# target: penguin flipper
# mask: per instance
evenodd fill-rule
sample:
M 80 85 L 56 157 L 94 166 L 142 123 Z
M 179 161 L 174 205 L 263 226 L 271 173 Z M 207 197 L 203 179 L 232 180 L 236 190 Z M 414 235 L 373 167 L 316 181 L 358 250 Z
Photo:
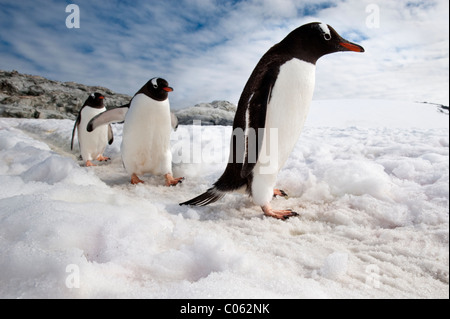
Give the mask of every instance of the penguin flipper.
M 279 69 L 269 69 L 260 80 L 252 85 L 254 88 L 257 84 L 258 89 L 253 91 L 255 93 L 248 98 L 248 102 L 246 110 L 246 124 L 247 132 L 245 144 L 245 151 L 244 162 L 242 166 L 241 173 L 242 178 L 248 177 L 252 172 L 258 160 L 261 149 L 264 136 L 264 132 L 267 108 L 270 102 L 272 89 L 274 85 L 279 72 Z
M 75 134 L 75 132 L 77 128 L 80 123 L 81 119 L 81 111 L 80 111 L 74 124 L 73 131 L 72 130 L 71 146 L 71 150 L 73 150 L 73 146 Z
M 108 144 L 111 145 L 113 143 L 114 139 L 112 128 L 111 124 L 108 124 Z
M 176 115 L 172 112 L 170 113 L 171 117 L 171 124 L 172 128 L 176 131 L 176 130 L 178 127 L 178 119 Z
M 215 202 L 223 197 L 224 197 L 225 193 L 217 190 L 215 187 L 213 187 L 209 189 L 204 193 L 192 199 L 185 202 L 179 204 L 180 206 L 185 205 L 201 206 L 205 206 L 211 203 Z
M 127 104 L 122 106 L 110 109 L 97 115 L 90 120 L 86 128 L 88 132 L 92 132 L 96 128 L 99 126 L 114 123 L 124 122 L 126 114 L 129 110 L 130 104 Z

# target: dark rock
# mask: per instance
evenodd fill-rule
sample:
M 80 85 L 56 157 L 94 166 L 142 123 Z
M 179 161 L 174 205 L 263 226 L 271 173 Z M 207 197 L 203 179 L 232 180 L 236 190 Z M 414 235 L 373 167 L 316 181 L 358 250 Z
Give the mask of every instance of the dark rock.
M 44 95 L 45 91 L 41 86 L 37 85 L 33 85 L 29 87 L 27 92 L 26 93 L 27 95 L 36 96 Z
M 17 88 L 12 84 L 6 80 L 2 80 L 0 83 L 0 91 L 7 94 L 17 94 L 18 92 Z
M 104 87 L 98 86 L 89 86 L 73 82 L 60 82 L 47 79 L 43 77 L 23 74 L 13 71 L 0 71 L 0 117 L 7 117 L 49 119 L 52 118 L 74 120 L 89 94 L 96 92 L 102 93 L 105 97 L 105 105 L 108 109 L 129 103 L 132 96 L 116 93 Z M 191 125 L 196 121 L 201 121 L 201 125 L 232 125 L 236 108 L 235 104 L 225 101 L 214 101 L 210 103 L 202 103 L 180 110 L 174 111 L 180 125 Z
M 107 108 L 125 104 L 130 101 L 131 97 L 127 95 L 115 93 L 108 89 L 98 86 L 91 87 L 73 82 L 60 82 L 51 80 L 38 76 L 22 74 L 16 71 L 0 71 L 0 116 L 5 117 L 38 118 L 60 118 L 73 119 L 78 113 L 82 105 L 90 93 L 97 92 L 102 93 L 105 97 L 105 105 Z

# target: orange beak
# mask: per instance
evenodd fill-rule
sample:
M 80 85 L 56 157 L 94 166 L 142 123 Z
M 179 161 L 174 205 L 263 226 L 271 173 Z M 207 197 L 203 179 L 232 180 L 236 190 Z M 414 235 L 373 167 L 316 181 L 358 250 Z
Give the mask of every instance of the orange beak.
M 363 52 L 365 51 L 364 48 L 356 44 L 349 42 L 340 42 L 339 45 L 340 45 L 346 49 L 346 51 Z
M 164 87 L 163 90 L 167 92 L 172 92 L 173 90 L 173 88 L 169 87 Z

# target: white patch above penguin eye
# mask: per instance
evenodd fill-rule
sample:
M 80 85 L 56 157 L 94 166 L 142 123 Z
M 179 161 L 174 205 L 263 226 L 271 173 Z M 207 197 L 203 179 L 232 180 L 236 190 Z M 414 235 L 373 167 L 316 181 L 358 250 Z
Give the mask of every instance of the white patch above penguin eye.
M 320 23 L 319 26 L 324 34 L 323 35 L 325 40 L 331 40 L 332 36 L 331 37 L 331 32 L 327 25 L 323 23 Z
M 92 93 L 89 95 L 93 98 L 95 98 L 95 94 L 93 93 Z
M 155 89 L 158 87 L 157 79 L 159 78 L 153 78 L 151 81 L 152 84 Z

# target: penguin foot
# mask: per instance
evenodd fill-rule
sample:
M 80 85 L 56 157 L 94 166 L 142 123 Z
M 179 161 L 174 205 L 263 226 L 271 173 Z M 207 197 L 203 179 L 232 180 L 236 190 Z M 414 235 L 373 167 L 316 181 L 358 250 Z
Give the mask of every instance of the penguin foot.
M 137 175 L 133 173 L 131 177 L 131 184 L 135 185 L 140 183 L 144 183 L 144 181 L 140 179 Z
M 165 176 L 164 174 L 166 181 L 166 186 L 175 186 L 180 183 L 184 180 L 184 177 L 176 178 L 175 178 L 170 174 L 166 174 Z
M 87 160 L 86 163 L 86 167 L 97 166 L 97 165 L 93 163 L 89 160 Z
M 111 159 L 108 157 L 102 156 L 104 155 L 99 155 L 97 158 L 98 161 L 107 161 Z
M 299 214 L 290 210 L 274 210 L 269 206 L 271 205 L 266 205 L 261 207 L 264 213 L 264 215 L 278 219 L 285 220 L 289 219 L 287 218 L 298 216 Z
M 274 198 L 278 196 L 283 197 L 286 199 L 290 198 L 289 197 L 288 195 L 285 191 L 278 189 L 274 189 L 273 198 L 274 196 Z

